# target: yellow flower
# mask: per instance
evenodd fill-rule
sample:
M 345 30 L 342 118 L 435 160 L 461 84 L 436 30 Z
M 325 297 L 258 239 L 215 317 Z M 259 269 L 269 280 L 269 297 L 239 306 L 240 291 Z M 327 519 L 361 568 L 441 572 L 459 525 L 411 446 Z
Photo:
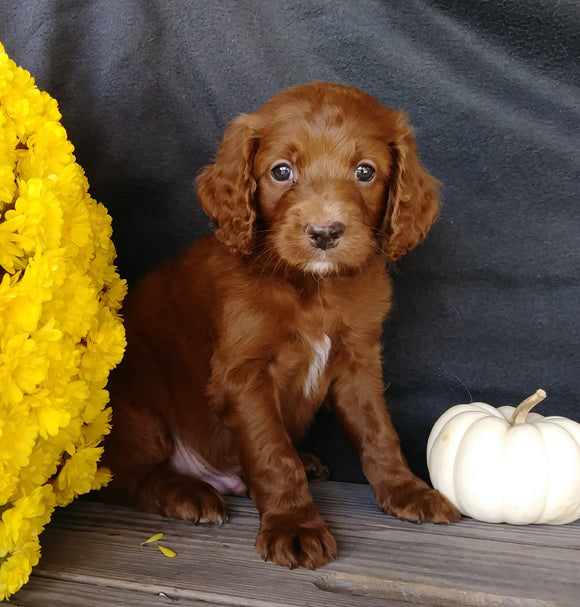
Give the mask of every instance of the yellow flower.
M 0 282 L 0 330 L 5 333 L 7 325 L 12 325 L 15 329 L 30 333 L 36 330 L 42 311 L 42 302 L 34 298 L 34 294 L 24 288 L 22 284 L 19 280 L 20 276 L 12 276 L 6 273 Z
M 67 139 L 66 130 L 56 121 L 47 121 L 38 126 L 37 130 L 27 138 L 26 145 L 28 151 L 19 163 L 19 174 L 25 179 L 50 177 L 60 172 L 62 167 L 74 161 L 73 146 Z
M 98 293 L 89 276 L 78 269 L 69 266 L 69 272 L 60 288 L 54 293 L 51 301 L 47 303 L 46 308 L 57 321 L 59 327 L 77 342 L 86 337 L 93 322 L 93 318 L 98 312 L 99 305 Z
M 113 314 L 109 308 L 103 307 L 98 312 L 97 316 L 93 319 L 93 323 L 87 337 L 87 346 L 81 362 L 81 376 L 95 383 L 101 383 L 108 375 L 109 371 L 121 361 L 126 346 L 126 342 L 124 330 L 117 316 Z
M 55 397 L 46 389 L 41 389 L 36 394 L 28 396 L 28 405 L 32 414 L 36 414 L 39 435 L 44 439 L 48 439 L 49 436 L 55 436 L 61 428 L 67 426 L 71 419 L 71 414 L 64 406 L 64 399 L 61 397 Z
M 67 270 L 66 257 L 66 249 L 62 248 L 58 248 L 53 250 L 42 252 L 38 252 L 35 256 L 28 259 L 26 269 L 24 273 L 18 277 L 20 281 L 20 288 L 28 294 L 32 299 L 43 303 L 52 299 L 54 295 L 54 291 L 60 288 L 66 277 Z
M 37 565 L 40 557 L 40 547 L 38 539 L 34 539 L 21 546 L 12 553 L 2 556 L 0 553 L 0 600 L 6 599 L 12 594 L 19 590 L 22 585 L 27 582 L 33 567 Z
M 25 392 L 33 392 L 46 375 L 48 367 L 48 362 L 43 352 L 38 349 L 35 341 L 29 337 L 27 333 L 17 333 L 9 326 L 0 339 L 0 384 L 3 388 L 0 392 L 0 405 L 9 405 L 16 404 L 22 401 Z
M 22 239 L 22 246 L 27 254 L 31 255 L 38 250 L 42 251 L 54 249 L 60 246 L 60 241 L 62 237 L 62 210 L 58 200 L 51 191 L 50 184 L 38 178 L 32 178 L 27 181 L 23 180 L 18 180 L 19 190 L 19 196 L 16 201 L 14 209 L 7 210 L 5 214 L 6 221 L 19 220 L 18 231 Z
M 44 485 L 32 491 L 30 495 L 22 497 L 5 509 L 2 515 L 0 525 L 0 545 L 5 553 L 11 552 L 20 544 L 24 544 L 39 535 L 49 520 L 55 504 L 55 497 L 49 485 Z
M 98 468 L 104 435 L 109 432 L 111 416 L 106 388 L 109 371 L 121 360 L 125 346 L 125 333 L 118 313 L 127 288 L 114 267 L 115 251 L 111 238 L 111 220 L 104 206 L 93 200 L 88 193 L 88 180 L 75 160 L 73 144 L 69 143 L 56 102 L 47 94 L 38 90 L 30 74 L 10 60 L 0 43 L 0 600 L 7 598 L 26 582 L 40 555 L 39 536 L 55 508 L 69 503 L 78 495 L 100 487 L 110 480 L 110 471 Z
M 2 424 L 0 428 L 0 466 L 5 466 L 12 465 L 20 467 L 26 466 L 35 441 L 38 430 L 37 423 L 29 414 L 28 408 L 22 401 L 21 403 L 5 408 L 2 415 Z
M 97 464 L 102 454 L 103 447 L 87 447 L 76 450 L 64 464 L 58 475 L 55 485 L 55 491 L 58 505 L 66 505 L 80 494 L 88 493 L 91 490 L 97 469 Z
M 86 206 L 75 201 L 65 209 L 63 230 L 62 231 L 63 237 L 69 243 L 69 247 L 73 244 L 78 250 L 87 246 L 92 235 L 89 213 Z
M 98 437 L 102 437 L 110 432 L 111 413 L 111 409 L 104 407 L 109 400 L 109 394 L 107 390 L 99 388 L 95 386 L 91 391 L 90 395 L 86 402 L 82 415 L 83 422 L 86 424 L 84 428 L 84 435 L 86 444 L 91 445 L 98 443 Z
M 28 465 L 24 468 L 20 469 L 20 474 L 15 480 L 9 499 L 14 500 L 29 494 L 36 488 L 43 485 L 56 474 L 57 470 L 62 458 L 62 447 L 59 441 L 54 439 L 54 437 L 50 437 L 50 440 L 38 439 L 33 448 L 30 456 Z
M 0 223 L 0 265 L 6 272 L 13 273 L 17 270 L 22 269 L 26 265 L 21 259 L 23 255 L 24 239 L 17 231 L 24 223 L 24 216 L 16 216 L 9 220 L 6 219 Z
M 127 282 L 119 277 L 115 272 L 110 277 L 105 273 L 105 284 L 101 296 L 101 305 L 114 311 L 118 311 L 121 307 L 123 301 L 127 293 Z
M 0 169 L 0 212 L 8 205 L 14 202 L 16 190 L 16 186 L 14 179 L 13 167 L 11 165 L 5 164 L 7 160 L 4 156 L 3 151 L 3 146 L 0 145 Z

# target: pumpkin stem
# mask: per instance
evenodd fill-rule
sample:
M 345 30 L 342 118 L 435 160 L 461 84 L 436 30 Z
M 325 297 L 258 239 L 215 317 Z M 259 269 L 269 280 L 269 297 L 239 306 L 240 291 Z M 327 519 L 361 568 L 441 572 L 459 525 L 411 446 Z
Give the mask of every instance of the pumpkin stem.
M 546 392 L 542 389 L 538 389 L 535 393 L 528 397 L 517 406 L 509 422 L 510 426 L 525 423 L 527 415 L 533 408 L 547 397 Z

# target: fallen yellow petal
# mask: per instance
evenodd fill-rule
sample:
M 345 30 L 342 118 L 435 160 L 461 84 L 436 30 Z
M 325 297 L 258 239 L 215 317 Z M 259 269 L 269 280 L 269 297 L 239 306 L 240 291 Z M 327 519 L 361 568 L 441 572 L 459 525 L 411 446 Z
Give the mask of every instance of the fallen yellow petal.
M 162 538 L 164 534 L 162 533 L 156 533 L 148 539 L 141 543 L 141 545 L 145 545 L 150 543 L 155 542 Z
M 157 546 L 162 553 L 163 554 L 167 557 L 169 558 L 173 558 L 178 555 L 175 551 L 169 548 L 159 544 L 157 544 Z

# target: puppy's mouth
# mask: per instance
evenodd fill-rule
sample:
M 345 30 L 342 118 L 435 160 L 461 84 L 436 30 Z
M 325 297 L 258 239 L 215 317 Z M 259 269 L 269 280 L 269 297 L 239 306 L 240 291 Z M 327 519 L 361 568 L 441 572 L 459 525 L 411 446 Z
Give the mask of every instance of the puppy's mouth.
M 305 267 L 306 272 L 314 274 L 318 276 L 325 276 L 331 273 L 336 269 L 336 265 L 331 261 L 327 259 L 321 259 L 309 262 L 308 262 Z
M 360 250 L 351 246 L 350 238 L 340 239 L 330 247 L 323 248 L 316 246 L 304 238 L 295 255 L 285 257 L 287 261 L 303 272 L 320 278 L 337 275 L 351 271 L 362 266 L 370 254 L 366 249 Z
M 335 248 L 339 243 L 346 229 L 344 223 L 337 221 L 322 223 L 309 223 L 305 226 L 304 230 L 308 240 L 314 248 L 323 251 Z
M 326 275 L 336 269 L 336 264 L 330 258 L 334 252 L 332 250 L 338 247 L 343 236 L 346 228 L 342 222 L 336 221 L 309 223 L 304 226 L 304 233 L 313 253 L 316 258 L 306 264 L 306 271 L 321 276 Z
M 269 231 L 269 244 L 280 259 L 290 267 L 315 277 L 328 277 L 350 272 L 363 266 L 374 253 L 376 246 L 369 231 L 356 222 L 342 221 L 336 215 L 311 217 L 304 221 L 304 217 L 296 216 L 290 221 L 285 221 L 280 228 Z

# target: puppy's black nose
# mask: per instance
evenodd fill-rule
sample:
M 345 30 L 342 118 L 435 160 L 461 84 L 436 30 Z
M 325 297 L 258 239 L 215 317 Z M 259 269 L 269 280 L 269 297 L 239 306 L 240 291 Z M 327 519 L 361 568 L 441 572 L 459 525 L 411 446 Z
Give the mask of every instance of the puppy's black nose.
M 309 240 L 314 247 L 324 250 L 336 247 L 341 236 L 343 235 L 345 228 L 344 224 L 340 222 L 334 222 L 328 225 L 307 225 L 306 232 Z

